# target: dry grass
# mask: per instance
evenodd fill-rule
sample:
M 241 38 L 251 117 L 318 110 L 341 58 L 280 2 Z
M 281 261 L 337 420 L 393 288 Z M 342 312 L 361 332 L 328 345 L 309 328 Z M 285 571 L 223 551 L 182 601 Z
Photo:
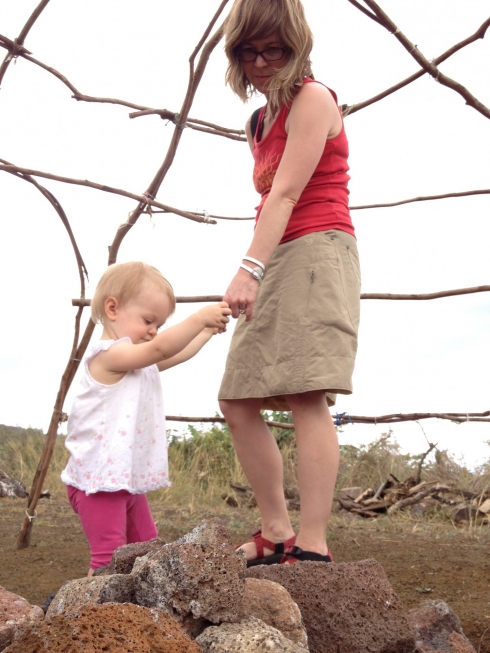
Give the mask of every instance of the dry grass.
M 222 494 L 230 491 L 229 485 L 231 481 L 246 482 L 234 452 L 228 427 L 215 425 L 205 430 L 190 427 L 186 439 L 170 436 L 169 445 L 169 458 L 172 487 L 152 493 L 152 504 L 157 503 L 167 509 L 198 511 L 204 507 L 220 515 L 228 508 L 221 498 Z M 393 434 L 391 430 L 371 444 L 361 447 L 341 446 L 341 460 L 337 488 L 353 486 L 376 489 L 391 474 L 402 480 L 417 473 L 421 457 L 402 454 Z M 9 475 L 20 480 L 29 488 L 42 450 L 44 434 L 38 429 L 20 429 L 0 425 L 0 452 L 1 468 Z M 424 461 L 421 480 L 434 480 L 474 492 L 480 492 L 490 487 L 490 461 L 477 470 L 472 472 L 455 461 L 447 452 L 437 451 Z M 284 462 L 286 486 L 297 487 L 296 466 L 296 449 L 293 431 L 275 429 L 274 433 L 280 447 Z M 54 494 L 64 494 L 64 486 L 59 475 L 67 462 L 68 454 L 64 447 L 64 439 L 61 435 L 57 440 L 52 463 L 44 486 Z M 440 519 L 441 511 L 436 508 L 423 519 L 428 521 Z M 269 416 L 282 421 L 288 418 L 288 414 L 275 413 Z M 386 518 L 379 518 L 376 523 L 392 523 Z M 407 512 L 401 519 L 411 520 Z M 481 530 L 480 524 L 474 524 L 472 528 Z

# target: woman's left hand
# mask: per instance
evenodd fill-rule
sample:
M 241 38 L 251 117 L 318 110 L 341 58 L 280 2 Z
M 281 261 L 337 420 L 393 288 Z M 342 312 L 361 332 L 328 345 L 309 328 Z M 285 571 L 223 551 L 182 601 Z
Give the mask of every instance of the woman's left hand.
M 253 313 L 253 309 L 257 295 L 259 283 L 250 273 L 244 270 L 240 269 L 232 280 L 227 290 L 223 299 L 229 306 L 232 312 L 233 318 L 238 318 L 240 314 L 245 314 L 246 321 L 250 320 Z

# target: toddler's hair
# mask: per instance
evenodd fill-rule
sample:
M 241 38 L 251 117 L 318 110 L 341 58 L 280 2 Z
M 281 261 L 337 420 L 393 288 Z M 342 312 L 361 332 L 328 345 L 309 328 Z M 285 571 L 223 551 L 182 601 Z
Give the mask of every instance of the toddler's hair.
M 158 290 L 166 294 L 170 302 L 172 314 L 174 312 L 176 301 L 172 286 L 156 268 L 142 262 L 129 262 L 110 265 L 101 278 L 96 288 L 91 304 L 91 312 L 92 320 L 96 323 L 102 322 L 105 317 L 105 302 L 107 298 L 114 297 L 121 305 L 125 305 L 128 301 L 136 296 L 141 290 L 145 282 L 150 282 Z

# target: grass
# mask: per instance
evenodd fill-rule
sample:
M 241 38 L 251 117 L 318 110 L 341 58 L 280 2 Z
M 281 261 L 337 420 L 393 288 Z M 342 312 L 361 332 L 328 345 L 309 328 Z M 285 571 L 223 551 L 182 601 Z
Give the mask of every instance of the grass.
M 230 481 L 247 483 L 234 452 L 230 432 L 226 425 L 214 425 L 206 430 L 189 426 L 186 438 L 169 434 L 169 462 L 172 487 L 151 493 L 152 503 L 161 504 L 162 508 L 198 512 L 205 508 L 219 514 L 229 510 L 221 497 L 223 493 L 230 493 Z M 342 445 L 337 488 L 358 486 L 364 489 L 370 487 L 375 490 L 392 474 L 401 480 L 417 474 L 422 454 L 413 456 L 401 453 L 391 429 L 371 444 L 359 447 Z M 40 430 L 0 425 L 0 457 L 2 468 L 8 475 L 21 481 L 29 488 L 40 457 L 45 435 Z M 437 450 L 423 461 L 421 480 L 435 480 L 475 492 L 490 488 L 490 460 L 473 472 L 457 462 L 446 452 Z M 297 488 L 296 465 L 296 448 L 293 430 L 273 428 L 283 458 L 285 473 L 285 485 Z M 68 453 L 64 447 L 64 436 L 58 436 L 51 465 L 44 486 L 54 494 L 64 494 L 65 488 L 59 476 L 68 459 Z M 272 413 L 267 416 L 276 421 L 291 421 L 288 413 Z M 442 512 L 437 506 L 424 519 L 431 520 L 439 518 Z M 381 517 L 376 520 L 378 524 L 390 518 Z M 411 519 L 409 513 L 405 513 L 404 519 Z M 472 524 L 472 528 L 479 528 L 480 524 Z

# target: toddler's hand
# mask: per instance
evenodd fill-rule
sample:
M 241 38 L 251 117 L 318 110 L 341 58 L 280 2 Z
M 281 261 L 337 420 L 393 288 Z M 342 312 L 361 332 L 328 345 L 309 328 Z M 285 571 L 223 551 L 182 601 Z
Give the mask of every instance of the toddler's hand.
M 214 333 L 221 333 L 226 331 L 226 324 L 230 321 L 228 316 L 232 313 L 225 301 L 220 303 L 203 307 L 198 313 L 204 321 L 205 327 L 213 329 Z

